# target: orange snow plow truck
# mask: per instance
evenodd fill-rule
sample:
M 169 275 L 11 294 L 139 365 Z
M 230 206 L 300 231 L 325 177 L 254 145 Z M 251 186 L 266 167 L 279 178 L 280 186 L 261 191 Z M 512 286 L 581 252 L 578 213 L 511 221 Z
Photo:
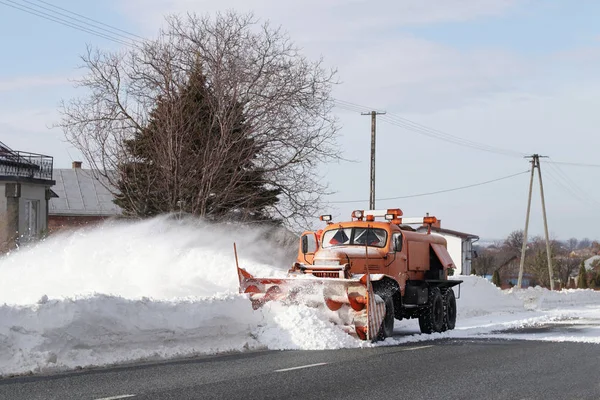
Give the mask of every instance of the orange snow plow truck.
M 454 329 L 456 318 L 456 298 L 452 287 L 461 284 L 462 280 L 448 280 L 448 270 L 455 267 L 446 247 L 446 241 L 443 237 L 431 234 L 431 229 L 426 233 L 416 232 L 409 224 L 418 223 L 430 226 L 436 222 L 436 217 L 411 218 L 403 220 L 403 212 L 399 209 L 381 210 L 356 210 L 352 212 L 352 220 L 345 222 L 333 222 L 330 214 L 319 217 L 328 224 L 325 228 L 316 232 L 304 232 L 300 239 L 298 257 L 285 278 L 256 278 L 237 265 L 241 293 L 247 293 L 256 310 L 270 300 L 291 304 L 304 304 L 325 309 L 331 321 L 343 327 L 345 331 L 363 340 L 382 340 L 392 335 L 395 320 L 418 318 L 421 333 L 441 332 Z

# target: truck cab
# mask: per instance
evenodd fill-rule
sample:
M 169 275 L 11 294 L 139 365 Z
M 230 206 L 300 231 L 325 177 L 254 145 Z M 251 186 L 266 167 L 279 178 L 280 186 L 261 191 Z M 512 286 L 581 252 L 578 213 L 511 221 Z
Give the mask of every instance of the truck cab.
M 430 228 L 427 233 L 418 233 L 408 224 L 417 223 L 431 226 L 438 220 L 428 215 L 424 217 L 405 219 L 401 209 L 380 210 L 354 210 L 350 221 L 333 222 L 331 215 L 324 215 L 319 218 L 327 224 L 325 228 L 316 232 L 304 232 L 301 237 L 296 262 L 290 270 L 290 274 L 309 274 L 319 278 L 359 279 L 366 274 L 370 276 L 376 293 L 391 302 L 388 308 L 393 308 L 395 318 L 419 318 L 422 332 L 429 332 L 453 329 L 456 316 L 456 307 L 452 287 L 463 282 L 459 280 L 448 280 L 448 270 L 454 268 L 454 264 L 448 252 L 445 238 L 431 234 Z

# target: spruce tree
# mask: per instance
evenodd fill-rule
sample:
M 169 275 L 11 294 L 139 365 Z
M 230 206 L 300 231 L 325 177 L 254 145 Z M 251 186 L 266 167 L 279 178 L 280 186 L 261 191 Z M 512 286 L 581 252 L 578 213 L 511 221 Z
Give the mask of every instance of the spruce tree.
M 585 289 L 588 288 L 587 281 L 586 270 L 584 261 L 582 261 L 580 265 L 580 267 L 577 280 L 577 288 L 581 289 Z
M 499 272 L 498 270 L 494 270 L 492 277 L 492 283 L 499 287 L 501 286 L 501 281 L 500 277 Z
M 148 123 L 136 131 L 135 135 L 124 143 L 128 161 L 120 164 L 118 186 L 120 194 L 115 201 L 127 214 L 142 217 L 147 217 L 170 212 L 181 212 L 201 216 L 211 220 L 260 221 L 274 223 L 280 223 L 269 215 L 269 208 L 278 202 L 280 191 L 269 187 L 264 171 L 255 165 L 261 150 L 251 135 L 252 131 L 245 118 L 242 104 L 230 102 L 225 113 L 217 116 L 213 111 L 215 102 L 228 100 L 215 98 L 199 67 L 190 72 L 185 86 L 180 90 L 174 90 L 170 98 L 160 97 L 149 115 Z

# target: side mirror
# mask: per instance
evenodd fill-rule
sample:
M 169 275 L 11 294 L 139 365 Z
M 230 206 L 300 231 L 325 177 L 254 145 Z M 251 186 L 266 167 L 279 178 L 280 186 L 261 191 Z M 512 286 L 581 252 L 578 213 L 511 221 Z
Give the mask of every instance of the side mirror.
M 403 245 L 402 240 L 402 236 L 398 236 L 395 238 L 394 249 L 397 252 L 403 251 L 402 250 Z
M 301 237 L 301 249 L 303 254 L 307 254 L 308 252 L 308 237 L 309 236 L 305 235 Z

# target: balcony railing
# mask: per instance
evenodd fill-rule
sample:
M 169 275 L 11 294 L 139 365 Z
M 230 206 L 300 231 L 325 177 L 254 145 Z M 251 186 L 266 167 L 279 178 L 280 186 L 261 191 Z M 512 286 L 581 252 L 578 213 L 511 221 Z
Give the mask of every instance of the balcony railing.
M 12 176 L 48 180 L 52 180 L 53 174 L 53 157 L 39 154 L 11 150 L 7 151 L 0 151 L 0 176 Z

